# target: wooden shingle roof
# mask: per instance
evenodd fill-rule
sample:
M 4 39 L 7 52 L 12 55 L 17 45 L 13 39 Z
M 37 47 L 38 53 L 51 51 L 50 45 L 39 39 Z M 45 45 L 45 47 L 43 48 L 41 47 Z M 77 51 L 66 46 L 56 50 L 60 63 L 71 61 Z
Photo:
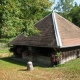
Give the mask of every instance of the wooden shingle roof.
M 8 43 L 10 45 L 24 45 L 28 46 L 43 47 L 61 47 L 59 48 L 66 47 L 79 46 L 80 44 L 80 28 L 75 25 L 64 18 L 62 17 L 58 14 L 53 11 L 53 12 L 45 17 L 41 20 L 36 23 L 35 26 L 35 27 L 41 31 L 40 35 L 38 35 L 30 37 L 26 37 L 22 34 L 21 34 L 15 38 L 15 39 Z
M 69 21 L 59 15 L 55 13 L 56 17 L 57 26 L 59 30 L 60 38 L 61 36 L 62 47 L 65 47 L 76 46 L 80 45 L 80 28 L 75 25 Z

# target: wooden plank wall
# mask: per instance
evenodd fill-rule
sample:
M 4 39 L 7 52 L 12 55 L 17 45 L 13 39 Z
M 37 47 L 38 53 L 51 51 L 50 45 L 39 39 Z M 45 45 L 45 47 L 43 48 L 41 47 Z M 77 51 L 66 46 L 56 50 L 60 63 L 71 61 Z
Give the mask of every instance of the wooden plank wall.
M 71 48 L 64 48 L 59 50 L 61 55 L 60 62 L 60 64 L 64 64 L 64 63 L 77 58 L 80 56 L 80 51 L 79 47 L 75 47 Z

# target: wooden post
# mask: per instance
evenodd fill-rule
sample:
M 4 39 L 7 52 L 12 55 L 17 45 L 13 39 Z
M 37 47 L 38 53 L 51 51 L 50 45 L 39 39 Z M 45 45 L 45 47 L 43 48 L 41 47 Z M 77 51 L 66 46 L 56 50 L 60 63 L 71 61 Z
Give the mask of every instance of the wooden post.
M 27 64 L 27 70 L 34 70 L 33 67 L 33 65 L 31 61 L 30 60 Z

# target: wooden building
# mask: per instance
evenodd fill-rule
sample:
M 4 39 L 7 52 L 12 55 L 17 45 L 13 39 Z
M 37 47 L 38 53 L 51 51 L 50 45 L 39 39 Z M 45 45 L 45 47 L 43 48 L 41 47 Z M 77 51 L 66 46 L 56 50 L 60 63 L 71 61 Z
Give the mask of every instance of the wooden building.
M 34 62 L 37 62 L 45 64 L 52 65 L 62 64 L 71 60 L 74 59 L 78 58 L 80 55 L 80 28 L 75 25 L 64 18 L 58 14 L 53 11 L 53 12 L 48 15 L 41 20 L 36 23 L 35 26 L 39 31 L 40 29 L 40 35 L 36 35 L 31 37 L 26 37 L 23 33 L 19 35 L 14 39 L 10 42 L 8 43 L 9 47 L 10 45 L 11 47 L 10 51 L 13 51 L 15 56 L 16 57 L 20 57 L 25 59 L 26 60 L 30 60 Z

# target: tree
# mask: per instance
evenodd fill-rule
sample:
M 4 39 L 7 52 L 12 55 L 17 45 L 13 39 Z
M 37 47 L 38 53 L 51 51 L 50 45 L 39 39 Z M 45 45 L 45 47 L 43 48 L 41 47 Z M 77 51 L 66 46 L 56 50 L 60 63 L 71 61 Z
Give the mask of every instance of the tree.
M 69 11 L 73 8 L 74 4 L 74 0 L 60 0 L 56 3 L 58 4 L 53 8 L 59 12 L 63 12 L 61 13 L 66 12 L 71 12 Z
M 28 36 L 30 36 L 38 33 L 38 30 L 34 28 L 34 23 L 39 20 L 43 17 L 44 17 L 44 14 L 48 13 L 48 9 L 50 9 L 50 8 L 53 3 L 54 2 L 52 2 L 48 0 L 43 0 L 45 1 L 41 0 L 0 0 L 0 14 L 3 16 L 0 16 L 0 21 L 1 19 L 0 24 L 0 37 L 5 37 L 9 38 L 17 35 L 21 33 L 22 32 L 23 32 Z
M 34 30 L 31 30 L 35 28 L 32 28 L 33 25 L 34 25 L 34 23 L 41 19 L 41 18 L 48 14 L 47 13 L 49 13 L 48 9 L 50 9 L 52 4 L 54 3 L 49 1 L 49 0 L 45 0 L 43 1 L 43 0 L 28 0 L 26 1 L 26 0 L 21 1 L 22 4 L 21 4 L 21 10 L 23 12 L 24 15 L 23 15 L 23 18 L 24 18 L 24 23 L 26 26 L 24 26 L 24 28 L 22 29 L 22 32 L 25 32 L 25 33 L 28 32 L 27 35 L 31 35 L 32 34 L 33 35 Z M 30 32 L 29 32 L 30 29 Z M 29 25 L 31 25 L 29 26 Z M 26 24 L 27 23 L 27 24 Z M 31 26 L 31 27 L 30 27 Z M 26 31 L 25 31 L 26 30 Z
M 67 2 L 67 0 L 60 0 L 55 8 L 55 9 L 60 10 L 58 12 L 61 16 L 65 17 L 67 19 L 76 25 L 80 27 L 80 5 L 77 4 L 75 1 L 74 5 L 72 4 L 73 3 L 73 0 L 68 0 L 69 2 L 68 4 L 67 3 L 64 3 Z M 69 5 L 73 5 L 71 7 Z M 59 8 L 59 5 L 60 5 L 60 8 Z M 66 4 L 65 6 L 64 4 Z M 66 1 L 64 2 L 64 1 Z M 68 8 L 70 8 L 68 9 Z
M 18 34 L 20 29 L 22 28 L 23 24 L 22 23 L 22 19 L 21 21 L 20 17 L 22 14 L 22 13 L 18 7 L 20 6 L 20 2 L 19 4 L 18 0 L 14 1 L 16 0 L 1 0 L 1 3 L 0 4 L 2 8 L 2 10 L 1 14 L 2 14 L 1 21 L 0 25 L 1 23 L 0 31 L 1 29 L 1 37 L 7 37 L 5 38 L 10 37 L 16 36 L 16 34 Z
M 0 38 L 1 36 L 1 27 L 2 19 L 1 21 L 2 17 L 2 8 L 0 3 Z M 1 0 L 0 2 L 1 4 Z
M 71 17 L 69 15 L 70 12 L 74 6 L 74 0 L 60 0 L 56 3 L 58 4 L 54 7 L 54 11 L 55 10 L 62 16 L 70 21 L 72 21 Z
M 70 12 L 68 16 L 70 17 L 72 22 L 76 25 L 80 27 L 80 6 L 76 5 L 78 4 L 76 2 L 75 5 L 73 8 Z

